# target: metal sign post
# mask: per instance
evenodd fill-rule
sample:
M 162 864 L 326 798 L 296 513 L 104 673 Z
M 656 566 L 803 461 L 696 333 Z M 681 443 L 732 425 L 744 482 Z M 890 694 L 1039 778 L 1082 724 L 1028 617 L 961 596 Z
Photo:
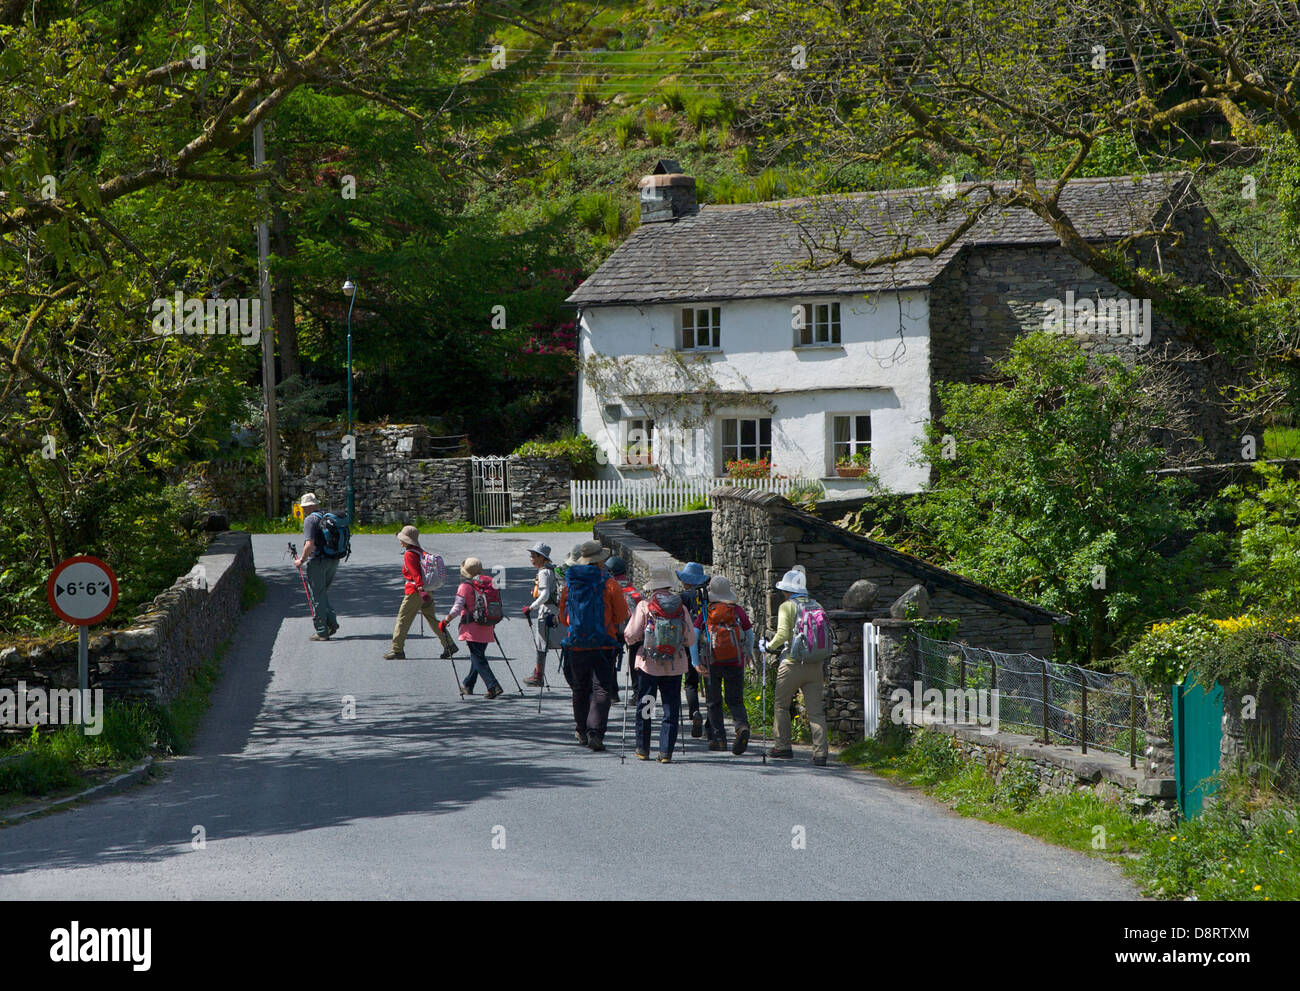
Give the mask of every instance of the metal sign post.
M 111 568 L 101 560 L 92 556 L 82 555 L 65 560 L 56 566 L 47 582 L 47 597 L 52 610 L 61 620 L 79 627 L 78 658 L 78 684 L 81 699 L 80 716 L 83 725 L 89 696 L 89 678 L 88 661 L 89 627 L 105 619 L 116 606 L 119 591 L 116 577 Z

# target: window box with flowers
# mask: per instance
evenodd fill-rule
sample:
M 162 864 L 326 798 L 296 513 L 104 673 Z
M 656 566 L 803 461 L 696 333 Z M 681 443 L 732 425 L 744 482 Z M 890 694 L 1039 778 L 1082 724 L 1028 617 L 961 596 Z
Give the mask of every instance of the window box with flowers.
M 725 465 L 728 478 L 770 478 L 772 467 L 770 458 L 762 458 L 755 460 L 743 459 L 726 461 Z
M 864 475 L 870 470 L 869 463 L 869 456 L 867 452 L 860 451 L 850 456 L 842 456 L 837 460 L 835 468 L 838 476 L 844 478 L 855 478 Z

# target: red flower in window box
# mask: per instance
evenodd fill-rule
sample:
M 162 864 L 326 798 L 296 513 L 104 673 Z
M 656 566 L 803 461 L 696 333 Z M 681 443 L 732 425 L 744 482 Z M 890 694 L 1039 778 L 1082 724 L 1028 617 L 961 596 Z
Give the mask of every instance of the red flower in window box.
M 770 457 L 756 460 L 741 459 L 726 462 L 726 468 L 727 476 L 733 478 L 770 478 L 772 467 Z

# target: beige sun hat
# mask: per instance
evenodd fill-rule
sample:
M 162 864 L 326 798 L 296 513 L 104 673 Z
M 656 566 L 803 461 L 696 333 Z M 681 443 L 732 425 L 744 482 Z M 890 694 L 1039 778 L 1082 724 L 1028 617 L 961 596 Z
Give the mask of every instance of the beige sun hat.
M 643 587 L 648 592 L 660 589 L 671 589 L 674 579 L 674 574 L 671 568 L 665 567 L 656 567 L 651 572 Z
M 730 582 L 725 576 L 716 575 L 711 578 L 708 587 L 708 597 L 711 602 L 728 603 L 733 604 L 737 601 Z
M 320 504 L 314 492 L 307 492 L 300 498 L 299 505 L 304 509 L 311 507 L 315 507 L 319 508 Z
M 403 543 L 415 547 L 420 547 L 418 529 L 412 525 L 408 525 L 399 530 L 398 539 Z
M 603 563 L 609 556 L 610 552 L 600 541 L 592 539 L 574 546 L 565 562 L 566 565 L 586 565 Z
M 467 580 L 482 574 L 482 564 L 479 558 L 470 557 L 465 559 L 460 567 L 460 575 Z

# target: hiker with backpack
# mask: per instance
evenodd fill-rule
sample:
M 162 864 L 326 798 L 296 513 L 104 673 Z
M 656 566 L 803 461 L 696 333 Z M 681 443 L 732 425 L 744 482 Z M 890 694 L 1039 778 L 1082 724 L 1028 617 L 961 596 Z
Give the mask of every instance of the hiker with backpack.
M 620 556 L 611 556 L 606 563 L 606 569 L 618 584 L 628 607 L 629 620 L 643 598 L 627 571 L 627 564 Z M 628 665 L 628 685 L 630 693 L 635 697 L 635 671 L 634 667 L 636 641 L 631 644 L 624 642 L 621 653 L 626 654 Z M 625 638 L 625 623 L 623 628 L 619 632 Z M 616 673 L 620 667 L 620 662 L 616 659 Z
M 594 751 L 603 751 L 609 710 L 615 691 L 614 654 L 621 641 L 619 630 L 628 618 L 627 607 L 620 586 L 601 565 L 610 555 L 598 540 L 590 540 L 574 547 L 566 561 L 565 587 L 560 596 L 560 622 L 569 628 L 562 646 L 572 688 L 576 740 Z
M 677 737 L 680 714 L 682 676 L 689 666 L 690 648 L 698 641 L 694 622 L 680 595 L 671 590 L 672 572 L 666 569 L 655 569 L 645 586 L 646 594 L 627 624 L 625 639 L 639 645 L 634 661 L 637 678 L 636 704 L 637 708 L 636 757 L 648 761 L 652 726 L 650 715 L 657 694 L 663 707 L 659 738 L 658 762 L 670 764 Z
M 697 631 L 703 629 L 705 611 L 708 604 L 708 585 L 710 578 L 705 572 L 701 564 L 692 561 L 676 574 L 683 587 L 682 597 Z M 700 738 L 703 734 L 704 721 L 701 713 L 699 690 L 702 667 L 707 678 L 707 661 L 700 662 L 697 646 L 691 653 L 691 664 L 685 675 L 685 689 L 687 704 L 687 713 L 692 725 L 691 734 L 692 738 Z
M 739 755 L 745 752 L 751 734 L 743 694 L 745 664 L 753 655 L 755 633 L 752 622 L 744 609 L 737 602 L 729 580 L 721 575 L 711 577 L 708 588 L 709 603 L 705 613 L 705 630 L 709 646 L 709 675 L 707 686 L 709 751 L 726 751 L 727 737 L 723 713 L 724 698 L 732 717 L 735 733 L 732 754 Z
M 529 548 L 530 562 L 537 572 L 532 592 L 532 601 L 523 607 L 523 614 L 532 624 L 533 639 L 536 650 L 536 665 L 532 675 L 524 679 L 524 684 L 533 687 L 541 687 L 544 683 L 545 665 L 548 651 L 551 647 L 549 632 L 558 622 L 558 583 L 554 565 L 550 558 L 551 547 L 541 541 Z
M 328 641 L 339 629 L 336 614 L 329 599 L 328 590 L 336 575 L 340 561 L 344 560 L 350 555 L 350 537 L 347 522 L 331 513 L 321 511 L 319 501 L 313 492 L 303 494 L 299 504 L 304 514 L 303 527 L 304 544 L 301 555 L 295 560 L 295 565 L 301 569 L 306 561 L 306 578 L 314 608 L 313 618 L 315 632 L 309 639 L 313 641 Z
M 803 691 L 805 710 L 812 729 L 815 766 L 825 766 L 827 761 L 827 729 L 824 705 L 823 664 L 832 654 L 832 640 L 829 620 L 823 607 L 808 596 L 805 572 L 792 568 L 774 587 L 786 596 L 778 612 L 778 630 L 766 645 L 767 653 L 774 655 L 786 654 L 778 662 L 775 697 L 774 746 L 768 754 L 774 758 L 793 758 L 790 708 L 797 691 Z
M 461 696 L 472 695 L 478 678 L 482 677 L 487 689 L 484 697 L 491 701 L 504 693 L 487 660 L 487 646 L 495 641 L 495 626 L 503 617 L 500 595 L 490 575 L 483 574 L 481 560 L 472 557 L 464 560 L 460 568 L 461 582 L 458 586 L 454 603 L 446 618 L 438 626 L 443 634 L 453 619 L 460 617 L 458 640 L 466 641 L 471 659 L 471 669 L 460 686 Z
M 442 659 L 448 659 L 459 650 L 437 618 L 432 592 L 445 581 L 445 568 L 441 558 L 423 551 L 419 542 L 419 533 L 416 527 L 408 525 L 402 528 L 397 538 L 403 555 L 402 567 L 405 589 L 395 624 L 391 649 L 384 656 L 384 660 L 405 659 L 404 646 L 409 630 L 417 615 L 422 615 L 434 628 L 443 646 Z

